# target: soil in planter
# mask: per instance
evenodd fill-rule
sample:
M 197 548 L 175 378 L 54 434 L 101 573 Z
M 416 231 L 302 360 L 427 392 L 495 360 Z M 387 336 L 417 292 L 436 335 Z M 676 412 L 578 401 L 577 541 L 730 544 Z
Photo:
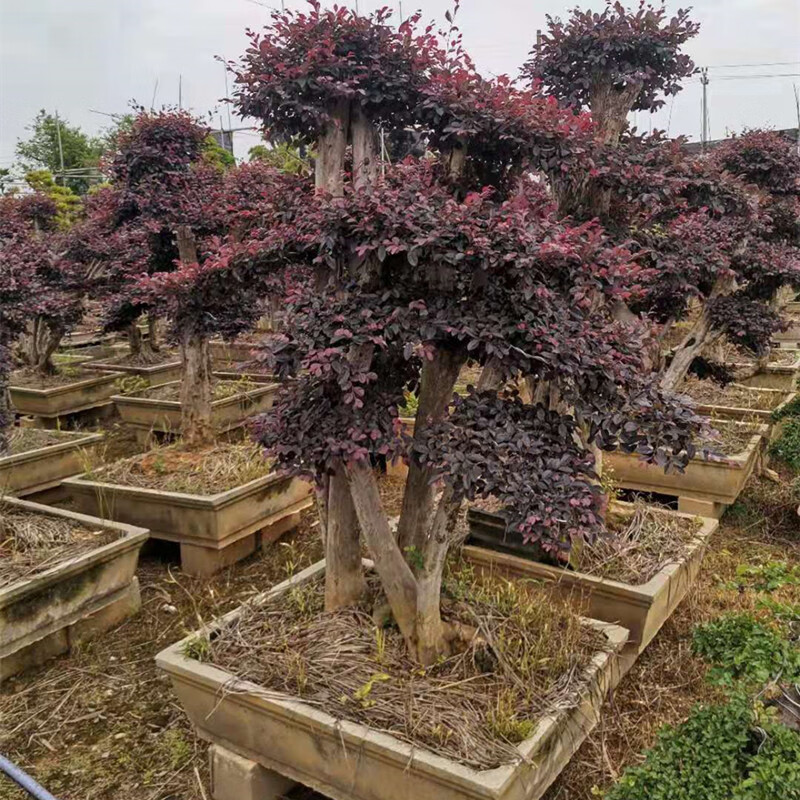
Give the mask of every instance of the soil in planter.
M 51 375 L 43 375 L 39 372 L 28 370 L 18 370 L 13 372 L 10 377 L 10 386 L 15 387 L 20 387 L 38 389 L 48 389 L 71 384 L 84 380 L 98 378 L 98 373 L 77 368 L 63 367 Z
M 121 460 L 106 468 L 98 476 L 86 475 L 90 479 L 95 478 L 99 481 L 133 487 L 201 495 L 214 494 L 232 489 L 269 474 L 272 470 L 272 462 L 265 458 L 261 446 L 250 444 L 219 443 L 211 447 L 197 451 L 183 450 L 179 444 L 156 448 L 144 454 Z
M 56 430 L 49 430 L 30 428 L 16 428 L 11 431 L 10 440 L 10 455 L 16 455 L 53 445 L 60 444 L 72 438 L 68 435 Z
M 8 506 L 0 505 L 0 589 L 54 567 L 63 562 L 81 555 L 111 542 L 119 537 L 119 533 L 86 528 L 75 521 L 24 511 Z
M 136 354 L 129 353 L 122 356 L 102 360 L 102 364 L 139 367 L 155 367 L 170 363 L 180 360 L 178 355 L 170 352 L 159 351 L 151 354 L 143 352 Z
M 241 380 L 231 381 L 224 380 L 215 382 L 213 397 L 214 401 L 222 400 L 260 388 L 260 385 L 243 376 Z M 178 383 L 144 389 L 130 394 L 149 399 L 176 402 L 180 401 L 181 385 Z
M 701 520 L 664 513 L 644 503 L 636 503 L 632 514 L 610 512 L 607 531 L 592 542 L 573 547 L 568 562 L 557 563 L 535 548 L 531 548 L 531 559 L 585 574 L 635 585 L 645 584 L 667 564 L 683 558 L 702 525 Z M 474 504 L 482 510 L 494 513 L 502 512 L 502 504 L 496 498 L 483 498 Z
M 701 437 L 697 440 L 696 445 L 698 449 L 725 456 L 734 456 L 744 452 L 749 445 L 752 438 L 758 431 L 756 426 L 751 426 L 747 424 L 727 424 L 719 420 L 712 420 L 711 424 L 715 434 Z
M 713 347 L 708 355 L 715 361 L 727 364 L 752 364 L 756 363 L 756 357 L 752 354 L 737 348 L 727 341 Z M 789 349 L 772 349 L 769 356 L 768 364 L 774 366 L 792 366 L 798 359 L 798 351 Z
M 782 403 L 786 397 L 785 393 L 742 386 L 737 384 L 729 384 L 724 387 L 709 380 L 700 380 L 694 377 L 686 379 L 680 390 L 688 395 L 697 402 L 704 405 L 714 405 L 759 410 L 772 410 Z
M 245 607 L 238 622 L 211 641 L 194 639 L 187 646 L 187 655 L 205 660 L 268 689 L 299 697 L 333 716 L 356 721 L 476 769 L 489 769 L 516 761 L 515 745 L 532 735 L 541 716 L 574 706 L 586 682 L 585 670 L 595 653 L 607 646 L 604 636 L 581 622 L 579 617 L 548 590 L 533 582 L 477 579 L 472 571 L 455 563 L 445 579 L 442 610 L 446 619 L 477 630 L 466 650 L 424 670 L 408 657 L 402 636 L 396 628 L 376 629 L 371 613 L 381 591 L 374 577 L 360 607 L 324 614 L 324 584 L 321 579 L 297 588 L 258 607 Z

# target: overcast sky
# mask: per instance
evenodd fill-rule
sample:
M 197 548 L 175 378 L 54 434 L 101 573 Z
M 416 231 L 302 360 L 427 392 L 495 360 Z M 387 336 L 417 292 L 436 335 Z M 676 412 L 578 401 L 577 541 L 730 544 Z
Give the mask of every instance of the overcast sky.
M 16 142 L 41 107 L 95 133 L 110 121 L 93 111 L 123 113 L 131 99 L 148 106 L 177 102 L 179 75 L 183 81 L 183 105 L 201 114 L 213 110 L 218 124 L 220 112 L 227 125 L 227 110 L 218 101 L 225 96 L 224 69 L 213 57 L 237 58 L 246 46 L 245 28 L 262 28 L 268 21 L 268 8 L 280 0 L 0 0 L 0 167 L 12 164 Z M 701 24 L 701 32 L 687 47 L 698 66 L 711 66 L 709 87 L 711 134 L 714 139 L 747 126 L 793 127 L 797 125 L 793 84 L 800 86 L 800 0 L 696 0 L 693 15 Z M 484 74 L 516 74 L 548 14 L 563 15 L 576 3 L 551 0 L 464 0 L 458 19 L 468 49 Z M 655 116 L 639 114 L 640 130 L 654 126 L 699 139 L 701 83 L 695 78 L 686 83 L 684 91 Z M 404 14 L 420 7 L 425 17 L 441 20 L 453 0 L 402 0 Z M 258 139 L 257 132 L 236 134 L 236 152 L 243 156 Z M 388 4 L 398 6 L 397 0 L 358 0 L 362 12 Z M 601 9 L 604 0 L 587 0 L 578 4 Z M 286 0 L 286 7 L 299 8 L 303 0 Z M 356 0 L 339 0 L 354 6 Z

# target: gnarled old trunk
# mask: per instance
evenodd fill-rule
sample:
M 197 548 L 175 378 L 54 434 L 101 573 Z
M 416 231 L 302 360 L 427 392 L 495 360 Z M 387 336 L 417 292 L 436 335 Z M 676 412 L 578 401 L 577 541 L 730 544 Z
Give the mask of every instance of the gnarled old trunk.
M 131 355 L 141 362 L 155 362 L 158 358 L 151 345 L 151 341 L 145 340 L 139 327 L 137 322 L 132 322 L 126 329 L 126 334 Z
M 48 322 L 40 317 L 36 317 L 30 325 L 24 349 L 24 357 L 29 367 L 43 375 L 49 375 L 55 373 L 56 369 L 52 361 L 52 357 L 59 345 L 66 331 L 62 325 Z
M 349 134 L 350 116 L 350 104 L 348 100 L 343 99 L 336 102 L 328 111 L 330 119 L 325 130 L 318 138 L 315 168 L 315 182 L 316 188 L 325 190 L 334 196 L 341 196 L 344 191 L 344 182 L 345 158 Z
M 179 343 L 182 361 L 181 408 L 181 425 L 183 444 L 190 449 L 199 449 L 213 442 L 214 434 L 212 422 L 213 378 L 208 337 L 193 330 L 185 330 L 180 333 Z M 189 227 L 181 224 L 176 230 L 176 241 L 181 261 L 185 264 L 197 263 L 197 248 L 195 239 Z
M 149 348 L 155 353 L 160 352 L 160 345 L 158 339 L 158 321 L 157 316 L 152 312 L 147 313 L 148 339 Z
M 706 347 L 712 344 L 720 338 L 721 332 L 712 329 L 708 311 L 709 302 L 715 298 L 729 294 L 735 289 L 736 284 L 734 276 L 726 275 L 718 278 L 698 319 L 680 345 L 675 349 L 672 361 L 664 373 L 660 384 L 662 389 L 666 390 L 675 391 L 685 378 L 694 359 L 701 354 Z

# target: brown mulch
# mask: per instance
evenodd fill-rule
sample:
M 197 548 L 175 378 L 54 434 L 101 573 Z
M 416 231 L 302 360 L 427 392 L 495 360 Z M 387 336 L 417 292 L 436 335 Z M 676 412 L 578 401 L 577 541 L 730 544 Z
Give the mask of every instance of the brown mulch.
M 155 367 L 179 361 L 180 357 L 177 353 L 168 351 L 160 351 L 153 353 L 143 352 L 137 355 L 129 353 L 119 357 L 104 359 L 100 360 L 103 364 L 138 367 Z

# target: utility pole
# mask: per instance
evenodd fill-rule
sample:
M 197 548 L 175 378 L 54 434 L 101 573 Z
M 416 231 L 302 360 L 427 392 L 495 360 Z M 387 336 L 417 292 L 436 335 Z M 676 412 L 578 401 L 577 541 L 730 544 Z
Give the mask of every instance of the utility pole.
M 707 88 L 709 83 L 708 68 L 703 67 L 701 71 L 702 97 L 702 123 L 701 146 L 701 151 L 705 152 L 709 138 L 708 123 L 708 105 Z
M 66 186 L 66 180 L 64 172 L 64 161 L 62 140 L 59 115 L 56 108 L 55 114 L 58 148 L 59 148 L 60 170 L 62 186 Z
M 178 98 L 179 111 L 182 109 L 182 74 L 179 74 Z
M 798 126 L 797 131 L 797 140 L 796 142 L 798 155 L 800 155 L 800 95 L 797 84 L 793 84 L 795 98 L 797 121 Z

